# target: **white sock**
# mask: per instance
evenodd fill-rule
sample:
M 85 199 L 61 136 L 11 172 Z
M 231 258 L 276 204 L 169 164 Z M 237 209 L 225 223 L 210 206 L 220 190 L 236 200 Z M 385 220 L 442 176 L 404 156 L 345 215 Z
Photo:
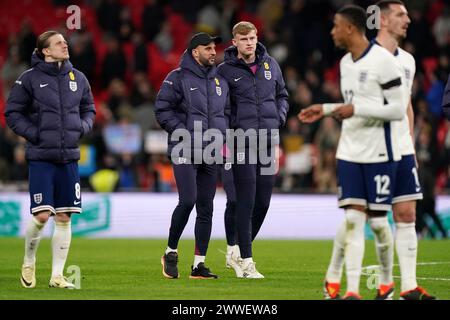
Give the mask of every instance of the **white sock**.
M 327 272 L 326 277 L 326 281 L 330 283 L 340 283 L 341 281 L 342 274 L 344 262 L 345 252 L 346 223 L 346 220 L 344 219 L 338 228 L 334 241 L 333 246 L 333 250 L 331 260 Z
M 250 258 L 244 258 L 243 261 L 242 265 L 244 269 L 251 263 L 253 263 L 253 261 L 252 257 L 248 257 Z
M 239 244 L 238 246 L 237 243 L 234 247 L 234 251 L 236 255 L 236 256 L 240 258 L 241 257 L 240 252 Z
M 175 252 L 178 253 L 178 250 L 177 249 L 173 249 L 169 247 L 168 246 L 165 252 L 165 254 L 167 254 L 171 252 Z
M 197 267 L 199 263 L 205 262 L 205 256 L 195 255 L 194 258 L 194 262 L 193 267 L 195 268 Z
M 391 228 L 390 228 L 387 216 L 382 217 L 372 217 L 368 220 L 371 228 L 374 233 L 375 237 L 376 252 L 380 266 L 380 272 L 379 285 L 390 285 L 393 281 L 393 276 L 392 272 L 394 255 L 394 243 Z
M 36 260 L 36 252 L 40 242 L 42 233 L 45 223 L 40 222 L 33 216 L 27 226 L 25 233 L 25 246 L 24 265 L 31 266 L 35 264 Z
M 234 246 L 227 245 L 227 252 L 228 254 L 233 253 L 238 257 L 240 257 L 240 250 L 238 245 L 232 245 Z
M 396 223 L 395 242 L 401 273 L 401 290 L 402 292 L 414 289 L 417 287 L 416 276 L 417 248 L 417 236 L 414 222 L 410 223 Z
M 365 241 L 364 236 L 364 230 L 366 219 L 366 213 L 352 209 L 347 209 L 345 214 L 346 222 L 346 242 L 345 259 L 347 282 L 347 292 L 359 293 L 359 289 L 364 250 Z
M 68 254 L 70 246 L 72 233 L 71 230 L 71 222 L 59 222 L 55 221 L 55 227 L 52 239 L 52 277 L 64 275 L 63 274 L 65 264 Z

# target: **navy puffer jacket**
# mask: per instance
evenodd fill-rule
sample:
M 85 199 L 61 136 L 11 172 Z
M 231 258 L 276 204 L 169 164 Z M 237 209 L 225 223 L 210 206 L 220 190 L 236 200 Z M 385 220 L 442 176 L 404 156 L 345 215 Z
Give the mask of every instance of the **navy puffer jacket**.
M 194 137 L 194 121 L 201 121 L 203 132 L 209 129 L 218 129 L 225 135 L 227 124 L 225 116 L 229 109 L 229 92 L 227 83 L 223 78 L 217 75 L 215 66 L 206 68 L 197 63 L 190 52 L 185 51 L 181 60 L 180 67 L 170 72 L 164 80 L 156 98 L 155 107 L 155 112 L 156 118 L 161 127 L 169 133 L 168 148 L 168 154 L 170 155 L 172 148 L 179 142 L 175 141 L 171 141 L 171 135 L 173 131 L 180 128 L 187 129 L 190 133 L 192 138 Z M 203 149 L 209 142 L 202 142 Z M 194 148 L 194 141 L 192 140 L 191 147 Z
M 95 113 L 93 98 L 89 84 L 84 74 L 74 68 L 68 59 L 59 68 L 57 63 L 50 63 L 46 62 L 35 54 L 32 54 L 32 68 L 24 72 L 14 84 L 7 102 L 5 115 L 8 126 L 18 135 L 24 137 L 27 141 L 26 159 L 31 160 L 48 161 L 58 163 L 64 163 L 80 159 L 80 151 L 77 143 L 81 137 L 92 129 Z
M 265 47 L 261 43 L 257 43 L 256 54 L 257 70 L 255 75 L 245 62 L 237 57 L 237 47 L 231 46 L 225 50 L 225 55 L 224 62 L 218 66 L 217 72 L 226 79 L 230 88 L 231 111 L 230 128 L 236 129 L 240 128 L 244 130 L 251 129 L 277 129 L 285 124 L 288 107 L 288 96 L 281 70 L 275 59 L 268 55 Z

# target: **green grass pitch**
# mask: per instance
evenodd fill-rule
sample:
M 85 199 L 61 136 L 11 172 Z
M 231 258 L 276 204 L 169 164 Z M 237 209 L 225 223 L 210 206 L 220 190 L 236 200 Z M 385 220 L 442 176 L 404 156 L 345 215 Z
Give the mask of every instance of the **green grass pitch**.
M 37 283 L 35 289 L 26 289 L 21 286 L 19 279 L 23 253 L 23 239 L 15 238 L 0 238 L 0 299 L 148 299 L 167 300 L 190 299 L 210 300 L 219 299 L 231 300 L 268 299 L 285 300 L 322 299 L 322 283 L 331 253 L 332 241 L 282 240 L 256 240 L 254 244 L 254 257 L 259 271 L 265 275 L 266 279 L 237 279 L 231 269 L 226 269 L 223 251 L 227 248 L 224 240 L 211 240 L 206 263 L 220 278 L 216 280 L 189 280 L 190 266 L 193 261 L 193 240 L 181 240 L 179 249 L 180 259 L 179 264 L 180 278 L 175 280 L 164 279 L 161 273 L 160 258 L 166 246 L 166 240 L 142 239 L 97 239 L 73 238 L 68 260 L 65 266 L 78 265 L 81 271 L 81 290 L 67 290 L 47 288 L 51 269 L 50 239 L 43 239 L 39 247 L 36 273 Z M 438 240 L 432 241 L 424 240 L 419 242 L 419 251 L 417 275 L 420 279 L 418 283 L 441 299 L 450 300 L 450 241 Z M 376 260 L 374 245 L 372 241 L 366 241 L 366 250 L 364 266 L 375 265 Z M 361 277 L 361 293 L 364 299 L 373 299 L 376 290 L 368 290 L 369 274 Z M 400 278 L 396 277 L 396 300 L 400 290 Z M 397 264 L 394 270 L 394 276 L 400 275 Z

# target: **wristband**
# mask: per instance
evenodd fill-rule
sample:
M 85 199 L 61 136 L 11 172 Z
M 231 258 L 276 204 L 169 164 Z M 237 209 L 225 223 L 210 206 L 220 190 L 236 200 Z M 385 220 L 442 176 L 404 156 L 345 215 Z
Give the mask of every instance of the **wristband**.
M 340 103 L 324 103 L 322 106 L 324 116 L 330 116 L 337 107 L 341 105 Z

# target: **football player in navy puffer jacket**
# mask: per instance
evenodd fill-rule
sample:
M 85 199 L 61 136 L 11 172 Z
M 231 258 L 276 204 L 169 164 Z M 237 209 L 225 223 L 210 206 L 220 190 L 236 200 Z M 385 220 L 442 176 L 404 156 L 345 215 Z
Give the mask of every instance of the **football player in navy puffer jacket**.
M 18 135 L 27 139 L 26 157 L 29 163 L 29 189 L 31 201 L 30 211 L 33 216 L 25 232 L 25 254 L 22 270 L 21 284 L 27 288 L 32 288 L 36 285 L 35 270 L 35 257 L 43 228 L 50 216 L 54 216 L 55 226 L 52 241 L 52 275 L 48 286 L 59 288 L 74 288 L 74 285 L 65 279 L 63 272 L 71 241 L 71 213 L 81 213 L 81 198 L 80 181 L 77 162 L 80 157 L 78 141 L 92 129 L 95 115 L 95 108 L 90 86 L 84 74 L 74 68 L 69 60 L 68 44 L 61 33 L 54 31 L 46 31 L 38 37 L 36 49 L 32 56 L 32 68 L 24 72 L 16 81 L 7 100 L 5 115 L 8 126 Z
M 220 136 L 224 138 L 227 127 L 226 110 L 229 106 L 228 86 L 225 80 L 217 75 L 215 63 L 215 44 L 222 40 L 217 37 L 212 37 L 205 33 L 198 33 L 191 38 L 188 48 L 182 56 L 180 67 L 169 73 L 163 83 L 156 99 L 155 108 L 156 119 L 162 128 L 168 132 L 168 152 L 172 162 L 179 195 L 179 202 L 172 215 L 167 248 L 161 259 L 163 276 L 171 279 L 179 277 L 178 266 L 178 244 L 182 233 L 188 221 L 190 214 L 195 204 L 197 213 L 195 225 L 195 255 L 190 277 L 195 279 L 210 278 L 218 278 L 205 265 L 205 258 L 211 234 L 213 205 L 219 168 L 216 162 L 209 163 L 191 155 L 204 150 L 208 146 L 203 142 L 194 141 L 196 127 L 199 123 L 203 134 L 208 129 L 218 130 Z M 184 149 L 182 155 L 177 154 L 175 146 L 186 142 L 176 142 L 174 138 L 181 131 L 186 133 L 192 143 Z
M 233 172 L 236 198 L 235 211 L 239 250 L 236 248 L 234 254 L 227 254 L 227 264 L 234 268 L 238 277 L 251 278 L 263 278 L 262 274 L 257 271 L 252 256 L 252 243 L 261 227 L 268 210 L 275 178 L 275 170 L 264 170 L 274 164 L 275 158 L 273 145 L 277 143 L 275 139 L 264 137 L 261 129 L 267 130 L 267 134 L 275 133 L 278 139 L 278 129 L 285 124 L 288 107 L 288 95 L 280 68 L 276 60 L 269 55 L 264 47 L 257 39 L 257 29 L 252 23 L 243 21 L 236 24 L 233 28 L 233 46 L 226 49 L 224 62 L 218 66 L 218 73 L 227 80 L 230 90 L 230 128 L 246 131 L 256 130 L 258 142 L 256 148 L 249 145 L 243 150 L 234 149 L 236 160 L 233 165 Z M 271 163 L 265 163 L 260 157 L 260 149 L 267 149 L 267 155 L 272 157 Z M 248 161 L 256 151 L 257 155 L 257 164 Z M 230 264 L 229 256 L 234 257 L 235 261 Z M 226 230 L 234 230 L 229 225 Z M 227 223 L 234 219 L 226 219 Z

